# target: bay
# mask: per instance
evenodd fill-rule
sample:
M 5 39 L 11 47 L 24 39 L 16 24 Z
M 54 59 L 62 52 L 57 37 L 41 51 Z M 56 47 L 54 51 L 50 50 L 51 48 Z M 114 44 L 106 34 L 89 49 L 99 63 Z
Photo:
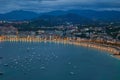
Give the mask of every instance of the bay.
M 79 46 L 67 44 L 58 43 L 46 42 L 47 43 L 43 42 L 0 42 L 0 57 L 2 57 L 0 60 L 0 72 L 3 72 L 3 75 L 0 75 L 0 80 L 120 80 L 120 60 L 117 59 L 111 56 L 110 55 L 109 53 L 102 51 L 90 48 L 87 48 Z

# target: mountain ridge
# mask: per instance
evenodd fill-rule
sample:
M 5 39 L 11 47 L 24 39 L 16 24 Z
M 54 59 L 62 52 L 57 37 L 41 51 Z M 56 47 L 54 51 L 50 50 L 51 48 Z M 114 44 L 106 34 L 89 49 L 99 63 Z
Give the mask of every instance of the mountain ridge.
M 70 13 L 71 13 L 84 17 L 94 21 L 103 22 L 116 22 L 118 21 L 119 23 L 120 19 L 120 11 L 102 11 L 88 10 L 71 10 L 65 11 L 59 10 L 43 13 L 38 13 L 30 11 L 18 10 L 14 11 L 12 11 L 7 13 L 1 14 L 0 15 L 0 20 L 15 21 L 31 20 L 33 20 L 40 17 L 40 16 L 45 15 L 50 15 L 57 16 L 64 15 Z

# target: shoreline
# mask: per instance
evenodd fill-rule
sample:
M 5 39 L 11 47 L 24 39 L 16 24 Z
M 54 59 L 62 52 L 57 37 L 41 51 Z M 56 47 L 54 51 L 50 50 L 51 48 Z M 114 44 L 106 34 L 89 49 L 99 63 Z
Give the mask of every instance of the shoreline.
M 57 39 L 53 38 L 54 39 L 50 39 L 36 38 L 2 38 L 4 39 L 0 39 L 0 42 L 6 42 L 4 41 L 15 42 L 52 42 L 56 43 L 54 42 L 60 43 L 71 44 L 80 46 L 84 47 L 91 48 L 104 51 L 108 52 L 110 54 L 116 58 L 120 59 L 120 47 L 107 45 L 103 44 L 94 43 L 88 42 L 83 42 L 80 40 L 74 40 L 67 38 L 69 39 L 60 39 L 62 38 Z

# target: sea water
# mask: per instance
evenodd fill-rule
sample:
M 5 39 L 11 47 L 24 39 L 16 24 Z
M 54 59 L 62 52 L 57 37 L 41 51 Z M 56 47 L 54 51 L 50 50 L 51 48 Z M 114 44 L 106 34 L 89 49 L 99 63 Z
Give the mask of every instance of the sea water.
M 90 48 L 87 48 L 74 45 L 58 43 L 44 42 L 0 42 L 0 73 L 3 73 L 3 75 L 0 75 L 0 80 L 120 80 L 120 60 L 117 59 L 111 56 L 110 55 L 109 53 L 102 51 Z

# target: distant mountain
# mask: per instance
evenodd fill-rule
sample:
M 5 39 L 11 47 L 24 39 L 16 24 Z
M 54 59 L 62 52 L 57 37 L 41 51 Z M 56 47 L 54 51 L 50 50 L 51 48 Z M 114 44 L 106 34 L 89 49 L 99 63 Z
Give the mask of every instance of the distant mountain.
M 76 14 L 70 13 L 62 15 L 60 15 L 56 16 L 58 15 L 55 16 L 51 15 L 42 15 L 38 17 L 40 18 L 35 19 L 28 24 L 27 26 L 32 27 L 40 27 L 44 26 L 49 27 L 61 25 L 76 24 L 88 24 L 95 23 L 93 21 L 88 18 L 83 17 Z
M 44 13 L 41 15 L 55 15 L 53 16 L 63 15 L 68 13 L 70 12 L 59 10 L 55 10 L 57 11 L 46 12 L 48 13 Z
M 18 21 L 25 20 L 29 20 L 35 18 L 39 16 L 40 15 L 34 12 L 28 11 L 19 10 L 15 10 L 17 11 L 8 12 L 10 13 L 0 14 L 0 20 L 4 20 L 13 21 L 17 21 L 20 20 Z
M 120 22 L 120 11 L 102 11 L 88 10 L 69 10 L 67 11 L 55 11 L 47 13 L 45 14 L 56 15 L 60 15 L 68 13 L 73 13 L 81 16 L 84 17 L 88 18 L 95 21 L 106 22 Z
M 72 10 L 69 12 L 73 12 L 78 14 L 82 16 L 85 16 L 94 20 L 102 21 L 105 22 L 103 21 L 108 22 L 119 22 L 120 20 L 120 11 L 101 11 L 87 10 Z
M 16 21 L 17 20 L 18 21 L 18 20 L 31 20 L 31 19 L 34 20 L 34 19 L 39 17 L 39 18 L 42 18 L 43 19 L 43 18 L 46 18 L 50 20 L 50 15 L 52 18 L 53 21 L 50 22 L 52 22 L 57 20 L 59 22 L 60 22 L 60 18 L 62 18 L 61 20 L 65 21 L 66 20 L 66 23 L 67 21 L 75 23 L 75 20 L 77 24 L 79 20 L 81 24 L 81 22 L 87 22 L 87 21 L 90 20 L 89 22 L 91 22 L 91 20 L 96 22 L 97 21 L 97 22 L 120 22 L 120 11 L 95 11 L 95 10 L 68 10 L 68 11 L 56 10 L 56 11 L 47 12 L 47 13 L 35 13 L 35 12 L 31 12 L 31 11 L 16 10 L 16 11 L 12 11 L 13 12 L 5 13 L 5 14 L 0 14 L 0 20 L 12 20 L 12 21 Z M 75 15 L 66 15 L 67 14 L 71 13 Z M 84 19 L 81 18 L 86 18 L 86 19 L 89 19 L 87 21 L 86 20 L 84 21 Z M 74 16 L 76 17 L 76 19 L 74 18 Z M 76 16 L 80 16 L 77 18 Z M 65 19 L 65 17 L 67 17 L 67 19 Z M 41 17 L 42 15 L 43 17 Z M 80 19 L 78 19 L 80 17 Z M 55 20 L 53 20 L 54 18 Z M 63 17 L 64 17 L 64 20 Z M 65 15 L 63 16 L 63 15 Z M 68 18 L 68 17 L 70 17 Z M 71 19 L 71 18 L 73 18 Z M 59 19 L 59 21 L 58 20 Z M 68 19 L 70 19 L 68 20 Z M 81 19 L 81 21 L 80 20 Z M 39 17 L 40 16 L 40 17 Z M 83 20 L 83 21 L 82 21 Z
M 18 27 L 19 27 L 20 30 L 36 30 L 37 28 L 44 27 L 50 27 L 62 25 L 75 24 L 90 24 L 94 22 L 88 18 L 83 17 L 76 14 L 70 13 L 67 14 L 61 15 L 56 16 L 58 15 L 55 16 L 51 15 L 42 15 L 37 18 L 32 20 L 30 23 L 22 24 L 16 24 L 13 26 Z

